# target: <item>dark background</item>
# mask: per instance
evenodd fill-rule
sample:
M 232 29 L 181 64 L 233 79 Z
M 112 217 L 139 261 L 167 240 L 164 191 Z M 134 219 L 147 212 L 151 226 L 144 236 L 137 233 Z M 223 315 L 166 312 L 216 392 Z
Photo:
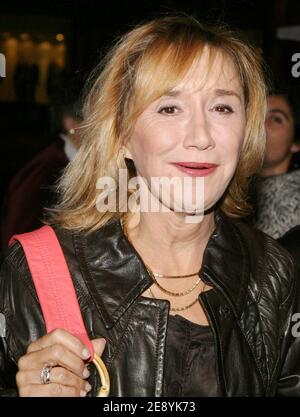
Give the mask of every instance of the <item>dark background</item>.
M 64 41 L 67 47 L 66 64 L 67 77 L 73 77 L 75 73 L 78 80 L 76 88 L 80 88 L 88 73 L 105 53 L 115 38 L 131 28 L 137 23 L 163 13 L 183 11 L 196 17 L 201 21 L 211 23 L 224 22 L 237 29 L 251 42 L 260 48 L 277 82 L 289 85 L 295 92 L 300 90 L 300 78 L 293 78 L 291 74 L 291 58 L 293 54 L 300 51 L 300 41 L 279 40 L 276 36 L 277 29 L 283 26 L 300 25 L 300 2 L 295 0 L 254 1 L 238 0 L 163 0 L 159 1 L 147 0 L 76 0 L 28 1 L 0 1 L 0 36 L 6 33 L 20 34 L 26 31 L 31 37 L 50 38 L 56 33 L 64 34 Z M 1 143 L 0 186 L 0 203 L 12 175 L 40 150 L 51 141 L 51 116 L 49 110 L 49 103 L 37 103 L 28 110 L 13 101 L 3 101 L 0 95 L 0 139 Z

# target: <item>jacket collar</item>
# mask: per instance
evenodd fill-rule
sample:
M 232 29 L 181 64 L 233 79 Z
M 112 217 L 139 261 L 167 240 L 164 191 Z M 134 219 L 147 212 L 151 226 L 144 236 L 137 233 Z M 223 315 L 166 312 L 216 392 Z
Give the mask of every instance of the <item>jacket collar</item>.
M 123 232 L 120 220 L 113 220 L 103 228 L 90 234 L 78 233 L 73 236 L 75 246 L 85 281 L 95 304 L 107 328 L 111 328 L 130 306 L 153 282 L 141 258 L 134 248 L 128 241 Z M 210 284 L 223 293 L 227 301 L 231 306 L 236 316 L 240 315 L 244 300 L 249 278 L 249 264 L 245 246 L 242 241 L 241 234 L 234 223 L 219 210 L 215 212 L 216 227 L 209 240 L 203 256 L 202 268 L 199 272 L 206 283 Z
M 239 317 L 243 309 L 250 278 L 250 260 L 245 238 L 240 231 L 243 230 L 238 227 L 238 221 L 231 219 L 224 214 L 220 209 L 215 212 L 215 219 L 216 227 L 209 240 L 203 255 L 203 260 L 200 272 L 204 281 L 214 287 L 222 293 L 231 307 L 236 317 Z

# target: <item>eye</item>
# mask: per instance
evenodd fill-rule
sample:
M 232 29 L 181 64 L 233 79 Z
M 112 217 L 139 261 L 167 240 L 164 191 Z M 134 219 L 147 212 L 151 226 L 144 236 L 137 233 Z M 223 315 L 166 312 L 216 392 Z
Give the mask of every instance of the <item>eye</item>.
M 158 113 L 167 115 L 171 115 L 175 114 L 179 112 L 179 108 L 176 106 L 165 106 L 161 107 L 158 111 Z
M 281 117 L 277 116 L 272 116 L 271 119 L 272 123 L 281 124 L 283 123 L 283 119 Z
M 228 114 L 233 113 L 233 110 L 231 106 L 227 105 L 218 105 L 214 107 L 213 110 L 217 111 L 219 113 Z

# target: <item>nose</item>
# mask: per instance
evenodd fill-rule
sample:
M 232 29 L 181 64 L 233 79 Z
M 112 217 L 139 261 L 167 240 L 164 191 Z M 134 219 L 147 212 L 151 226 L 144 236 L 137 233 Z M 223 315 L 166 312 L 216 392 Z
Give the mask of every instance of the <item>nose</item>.
M 194 113 L 196 114 L 192 114 L 187 122 L 185 136 L 183 146 L 186 148 L 194 147 L 200 150 L 206 150 L 215 148 L 215 143 L 212 137 L 209 124 L 204 115 L 202 111 L 200 112 L 198 111 Z

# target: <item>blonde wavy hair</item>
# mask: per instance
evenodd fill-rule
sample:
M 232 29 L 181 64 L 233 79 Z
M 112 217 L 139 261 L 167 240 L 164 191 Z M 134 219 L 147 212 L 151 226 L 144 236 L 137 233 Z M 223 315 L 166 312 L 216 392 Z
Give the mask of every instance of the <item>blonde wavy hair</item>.
M 231 217 L 241 217 L 249 213 L 249 207 L 246 201 L 249 177 L 256 172 L 261 165 L 265 146 L 265 131 L 264 126 L 266 102 L 266 89 L 264 77 L 263 61 L 259 52 L 239 38 L 235 33 L 223 27 L 206 27 L 190 16 L 169 16 L 156 19 L 135 28 L 121 38 L 93 72 L 88 83 L 88 90 L 83 109 L 83 122 L 81 128 L 82 144 L 75 158 L 70 162 L 56 186 L 59 197 L 58 203 L 52 208 L 47 210 L 48 216 L 44 223 L 60 225 L 64 228 L 91 231 L 98 229 L 114 218 L 121 218 L 126 213 L 120 212 L 99 212 L 96 206 L 98 194 L 96 185 L 99 177 L 110 176 L 118 182 L 119 168 L 128 169 L 128 179 L 135 175 L 134 167 L 127 164 L 122 155 L 121 148 L 129 139 L 137 117 L 155 100 L 178 85 L 192 65 L 201 55 L 205 45 L 210 50 L 210 65 L 213 65 L 216 54 L 221 53 L 234 64 L 243 88 L 246 118 L 245 136 L 240 157 L 236 171 L 220 203 L 222 210 Z

